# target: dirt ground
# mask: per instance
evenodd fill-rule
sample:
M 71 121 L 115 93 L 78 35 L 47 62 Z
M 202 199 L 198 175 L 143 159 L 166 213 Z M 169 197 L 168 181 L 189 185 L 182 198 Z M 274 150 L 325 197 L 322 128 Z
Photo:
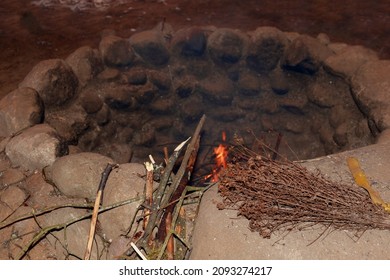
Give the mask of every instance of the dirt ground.
M 293 1 L 287 0 L 274 1 L 270 0 L 259 1 L 255 0 L 201 0 L 197 1 L 187 0 L 139 0 L 119 1 L 126 3 L 113 6 L 105 10 L 94 9 L 81 11 L 74 11 L 65 7 L 42 7 L 34 5 L 29 0 L 5 0 L 0 2 L 0 98 L 13 90 L 38 61 L 51 58 L 63 58 L 79 47 L 85 45 L 97 47 L 103 29 L 114 29 L 119 36 L 127 37 L 135 32 L 151 28 L 164 19 L 173 26 L 175 30 L 191 25 L 214 25 L 218 27 L 228 27 L 251 31 L 260 26 L 274 26 L 284 31 L 294 31 L 315 36 L 322 32 L 328 34 L 332 42 L 341 42 L 364 45 L 378 52 L 381 58 L 390 58 L 390 38 L 388 34 L 390 27 L 390 6 L 387 0 L 369 1 L 358 0 L 332 1 L 317 0 L 313 1 L 297 0 Z

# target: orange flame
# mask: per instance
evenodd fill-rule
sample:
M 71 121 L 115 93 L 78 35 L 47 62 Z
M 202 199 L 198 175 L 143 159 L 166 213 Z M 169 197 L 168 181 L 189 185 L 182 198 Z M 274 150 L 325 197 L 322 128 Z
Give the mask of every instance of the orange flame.
M 222 144 L 218 144 L 220 145 L 212 150 L 214 150 L 215 160 L 215 165 L 212 171 L 212 173 L 206 176 L 205 179 L 211 178 L 210 182 L 216 182 L 219 180 L 219 176 L 222 170 L 223 169 L 227 167 L 227 161 L 228 151 L 227 147 L 223 142 Z M 226 143 L 226 133 L 222 131 L 222 141 Z

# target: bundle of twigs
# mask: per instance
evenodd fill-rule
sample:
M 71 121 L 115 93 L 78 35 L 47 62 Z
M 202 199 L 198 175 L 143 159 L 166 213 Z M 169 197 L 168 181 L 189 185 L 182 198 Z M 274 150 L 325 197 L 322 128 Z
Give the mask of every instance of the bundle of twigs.
M 233 207 L 238 209 L 238 214 L 246 217 L 250 222 L 251 230 L 259 232 L 261 236 L 268 238 L 277 230 L 303 229 L 309 226 L 322 225 L 326 228 L 353 230 L 357 233 L 361 233 L 368 229 L 390 229 L 390 215 L 381 207 L 373 203 L 366 191 L 356 186 L 329 181 L 322 174 L 310 172 L 303 166 L 285 159 L 277 161 L 268 156 L 260 155 L 241 146 L 235 150 L 232 161 L 225 170 L 221 177 L 219 191 L 223 198 L 223 202 L 220 207 Z

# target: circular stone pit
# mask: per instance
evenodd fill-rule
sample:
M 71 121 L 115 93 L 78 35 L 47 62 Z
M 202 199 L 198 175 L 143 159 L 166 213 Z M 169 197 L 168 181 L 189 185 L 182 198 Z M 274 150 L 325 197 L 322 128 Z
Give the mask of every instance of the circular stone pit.
M 330 42 L 324 33 L 315 38 L 301 34 L 284 32 L 272 27 L 260 27 L 251 32 L 208 26 L 197 26 L 176 31 L 166 22 L 151 30 L 140 32 L 128 38 L 117 37 L 113 31 L 105 32 L 97 50 L 89 46 L 81 47 L 64 59 L 50 59 L 38 63 L 20 84 L 18 88 L 0 100 L 0 137 L 1 165 L 0 212 L 6 216 L 13 211 L 25 214 L 38 205 L 48 205 L 52 202 L 63 203 L 78 202 L 93 199 L 95 187 L 107 162 L 120 163 L 118 178 L 131 177 L 137 181 L 133 194 L 142 192 L 144 169 L 141 164 L 151 153 L 160 163 L 163 158 L 163 146 L 171 150 L 180 142 L 191 136 L 198 121 L 204 113 L 207 117 L 202 141 L 205 148 L 219 141 L 222 131 L 226 132 L 229 141 L 238 136 L 250 148 L 258 137 L 273 145 L 277 133 L 281 133 L 283 140 L 278 152 L 292 159 L 306 159 L 353 149 L 374 143 L 390 125 L 388 96 L 390 87 L 388 77 L 390 61 L 379 60 L 375 52 L 362 47 Z M 120 232 L 126 229 L 127 224 L 117 225 L 116 231 L 110 230 L 109 222 L 104 222 L 100 243 L 102 249 L 111 244 L 113 249 L 106 251 L 105 258 L 114 258 L 127 241 L 120 236 Z M 69 258 L 70 248 L 85 247 L 76 238 L 67 240 L 71 247 L 51 252 L 50 245 L 40 244 L 29 257 L 39 256 L 47 258 Z M 53 225 L 66 215 L 82 214 L 84 209 L 48 217 Z M 35 223 L 18 224 L 21 231 L 38 229 Z M 73 227 L 73 232 L 87 232 L 87 224 Z M 66 180 L 71 177 L 80 181 L 79 189 Z M 8 230 L 0 232 L 5 239 L 14 234 Z M 21 248 L 26 242 L 26 238 L 13 246 Z M 4 199 L 13 196 L 20 197 L 8 203 Z M 42 225 L 49 224 L 47 218 L 41 218 Z M 125 190 L 119 199 L 128 199 Z M 94 258 L 98 258 L 98 252 L 94 252 Z M 8 251 L 0 256 L 6 258 Z

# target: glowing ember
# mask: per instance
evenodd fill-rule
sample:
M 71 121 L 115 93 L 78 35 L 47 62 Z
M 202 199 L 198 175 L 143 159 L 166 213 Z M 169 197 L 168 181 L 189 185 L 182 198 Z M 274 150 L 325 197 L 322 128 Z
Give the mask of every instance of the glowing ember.
M 218 146 L 219 147 L 214 148 L 215 162 L 215 166 L 212 171 L 212 173 L 206 176 L 206 179 L 211 178 L 211 182 L 217 182 L 219 179 L 219 175 L 222 170 L 222 169 L 227 167 L 227 161 L 228 151 L 227 146 L 223 143 Z M 226 133 L 222 131 L 222 141 L 226 143 Z

